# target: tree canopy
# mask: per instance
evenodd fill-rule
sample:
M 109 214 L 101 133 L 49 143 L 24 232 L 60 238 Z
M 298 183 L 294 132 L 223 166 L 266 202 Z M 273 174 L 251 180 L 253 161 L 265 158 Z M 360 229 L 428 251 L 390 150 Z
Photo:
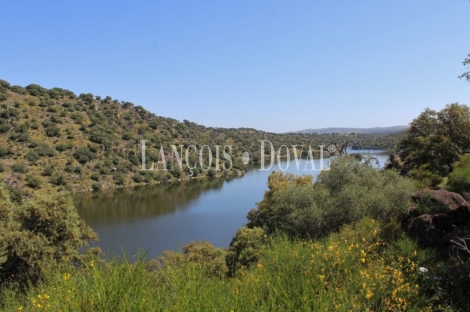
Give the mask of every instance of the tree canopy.
M 407 136 L 398 144 L 401 149 L 400 156 L 404 161 L 408 170 L 418 167 L 422 165 L 429 164 L 432 170 L 445 173 L 449 171 L 455 162 L 459 160 L 462 155 L 470 150 L 470 110 L 468 106 L 454 103 L 448 105 L 440 111 L 432 110 L 428 108 L 410 123 L 410 127 L 407 131 Z

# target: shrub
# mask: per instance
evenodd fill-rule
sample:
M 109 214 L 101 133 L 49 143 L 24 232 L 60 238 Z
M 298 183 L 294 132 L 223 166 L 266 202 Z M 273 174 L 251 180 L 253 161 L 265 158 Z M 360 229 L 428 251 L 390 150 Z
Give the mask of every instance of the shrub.
M 22 203 L 24 198 L 26 197 L 27 193 L 21 189 L 16 187 L 9 187 L 7 188 L 11 202 L 20 204 Z
M 5 89 L 10 88 L 10 83 L 2 79 L 0 79 L 0 90 L 7 90 Z
M 55 169 L 51 166 L 49 166 L 45 168 L 42 173 L 43 176 L 51 176 L 53 174 L 54 170 Z
M 110 168 L 105 166 L 106 167 L 103 167 L 99 168 L 100 175 L 101 174 L 106 175 L 110 173 Z
M 102 184 L 98 182 L 96 182 L 92 184 L 92 190 L 95 191 L 100 191 L 102 188 Z
M 450 174 L 448 179 L 447 186 L 448 189 L 455 192 L 462 193 L 470 191 L 470 155 L 466 154 L 460 160 L 456 162 L 453 170 Z
M 4 101 L 8 99 L 8 94 L 6 93 L 0 92 L 0 101 Z
M 9 124 L 5 123 L 1 124 L 0 125 L 0 133 L 5 133 L 9 131 L 10 129 L 11 128 Z
M 50 124 L 45 130 L 46 135 L 49 137 L 59 137 L 60 135 L 60 129 L 54 125 L 52 124 Z
M 89 239 L 96 239 L 96 235 L 79 217 L 73 205 L 72 197 L 68 194 L 60 193 L 52 195 L 41 195 L 37 194 L 34 198 L 20 205 L 11 201 L 9 192 L 4 187 L 0 185 L 0 250 L 4 250 L 4 261 L 0 268 L 0 284 L 16 282 L 36 281 L 42 274 L 43 269 L 53 263 L 58 263 L 70 261 L 79 257 L 78 251 Z
M 133 176 L 133 178 L 134 182 L 139 183 L 141 183 L 143 180 L 143 176 L 139 173 L 135 173 Z
M 216 171 L 212 168 L 210 168 L 207 173 L 208 177 L 213 178 L 216 176 Z
M 47 94 L 48 90 L 44 88 L 39 85 L 35 84 L 31 84 L 27 86 L 26 87 L 26 91 L 27 89 L 29 93 L 34 96 L 40 96 L 46 94 Z
M 32 150 L 28 152 L 25 157 L 30 163 L 33 163 L 37 161 L 40 157 L 36 151 Z
M 83 170 L 81 166 L 79 165 L 75 166 L 75 167 L 73 171 L 73 173 L 80 175 L 81 175 Z
M 177 269 L 186 264 L 191 264 L 202 271 L 205 276 L 212 277 L 224 277 L 227 272 L 227 267 L 225 261 L 225 251 L 221 248 L 216 248 L 208 242 L 201 241 L 199 242 L 191 242 L 184 246 L 182 254 L 177 252 L 169 251 L 165 251 L 159 259 L 163 264 L 165 268 L 170 270 Z
M 27 175 L 26 177 L 27 185 L 30 187 L 35 189 L 40 188 L 40 187 L 42 183 L 41 179 L 39 177 L 32 175 Z
M 262 248 L 268 241 L 265 231 L 259 227 L 251 228 L 242 227 L 237 232 L 231 242 L 226 255 L 226 263 L 229 269 L 229 274 L 232 274 L 239 269 L 243 267 L 246 267 L 254 263 L 258 260 Z
M 10 136 L 10 138 L 12 141 L 23 142 L 28 142 L 30 137 L 28 132 L 23 132 L 25 133 L 15 133 Z
M 123 174 L 118 172 L 114 176 L 114 178 L 116 185 L 121 185 L 119 186 L 125 185 L 126 180 L 124 175 Z
M 9 158 L 7 157 L 13 154 L 13 153 L 10 147 L 4 146 L 0 146 L 0 158 Z
M 64 176 L 60 174 L 52 174 L 49 180 L 49 182 L 57 186 L 64 185 L 66 185 L 66 181 Z
M 415 180 L 418 188 L 422 189 L 425 188 L 436 188 L 443 180 L 443 176 L 437 172 L 432 170 L 429 164 L 419 166 L 421 167 L 414 169 L 409 172 L 409 176 Z
M 41 143 L 34 149 L 40 157 L 41 156 L 46 156 L 51 157 L 55 155 L 54 149 L 51 147 L 46 143 Z
M 80 163 L 83 164 L 91 160 L 95 159 L 96 155 L 92 152 L 86 147 L 80 147 L 76 149 L 73 155 L 76 160 Z
M 270 175 L 268 183 L 269 190 L 265 193 L 263 201 L 257 204 L 257 209 L 251 210 L 247 217 L 249 221 L 248 227 L 263 227 L 269 233 L 274 233 L 276 229 L 294 236 L 309 237 L 313 238 L 322 237 L 337 230 L 345 224 L 357 221 L 365 217 L 370 217 L 387 222 L 394 219 L 400 219 L 408 212 L 410 205 L 410 200 L 413 189 L 411 182 L 394 171 L 381 172 L 374 168 L 368 163 L 360 162 L 352 157 L 342 157 L 332 161 L 330 170 L 324 171 L 319 175 L 316 184 L 311 184 L 311 177 L 296 177 L 292 175 L 274 172 Z
M 11 168 L 13 172 L 22 173 L 26 173 L 28 170 L 26 164 L 25 164 L 21 162 L 16 162 L 18 163 L 14 163 Z
M 24 88 L 20 86 L 16 85 L 12 86 L 11 85 L 10 90 L 11 90 L 16 93 L 24 95 L 28 93 L 28 91 Z
M 62 152 L 68 149 L 68 148 L 67 144 L 63 143 L 58 143 L 56 146 L 56 150 L 60 152 Z
M 100 174 L 96 172 L 93 172 L 90 177 L 93 181 L 99 181 L 100 179 Z

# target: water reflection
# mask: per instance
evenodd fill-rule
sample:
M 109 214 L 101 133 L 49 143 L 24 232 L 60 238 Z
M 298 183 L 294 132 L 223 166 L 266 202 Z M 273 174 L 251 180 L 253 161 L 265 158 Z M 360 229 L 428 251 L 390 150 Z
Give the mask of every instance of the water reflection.
M 114 191 L 82 195 L 74 199 L 79 215 L 101 236 L 99 244 L 103 250 L 120 255 L 122 245 L 130 252 L 143 248 L 149 250 L 149 256 L 159 255 L 165 250 L 177 250 L 190 241 L 199 240 L 206 240 L 218 247 L 227 247 L 236 231 L 246 223 L 246 215 L 263 197 L 264 192 L 267 188 L 267 179 L 272 170 L 280 170 L 276 163 L 270 170 L 263 171 L 256 168 L 247 171 L 244 176 L 227 179 L 223 178 L 194 180 L 161 185 L 122 189 Z M 320 171 L 301 170 L 313 167 L 304 160 L 300 160 L 300 171 L 296 171 L 296 161 L 292 160 L 287 172 L 297 174 L 310 174 L 316 176 Z M 388 152 L 360 151 L 364 154 L 375 156 L 382 167 L 388 156 Z M 315 168 L 320 169 L 320 160 L 316 159 Z M 282 167 L 287 167 L 284 161 Z M 327 159 L 325 165 L 329 164 Z
M 131 188 L 126 188 L 113 191 L 85 194 L 75 198 L 75 205 L 80 216 L 86 220 L 87 224 L 91 226 L 104 223 L 108 224 L 133 221 L 134 219 L 153 217 L 163 215 L 190 208 L 193 201 L 197 200 L 202 193 L 209 190 L 221 190 L 224 184 L 241 177 L 227 177 L 229 178 L 206 179 L 193 180 L 164 184 Z

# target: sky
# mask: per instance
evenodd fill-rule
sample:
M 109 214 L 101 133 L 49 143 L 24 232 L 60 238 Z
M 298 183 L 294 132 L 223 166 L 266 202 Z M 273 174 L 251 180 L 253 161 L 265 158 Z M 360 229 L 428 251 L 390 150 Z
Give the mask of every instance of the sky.
M 456 78 L 467 69 L 462 62 L 470 51 L 470 2 L 466 0 L 378 0 L 237 1 L 24 1 L 3 1 L 0 10 L 0 78 L 22 87 L 34 82 L 46 88 L 60 87 L 77 93 L 90 93 L 140 105 L 158 115 L 214 127 L 246 127 L 273 132 L 284 132 L 313 128 L 336 127 L 382 127 L 408 124 L 427 107 L 438 110 L 450 103 L 470 104 L 470 82 Z

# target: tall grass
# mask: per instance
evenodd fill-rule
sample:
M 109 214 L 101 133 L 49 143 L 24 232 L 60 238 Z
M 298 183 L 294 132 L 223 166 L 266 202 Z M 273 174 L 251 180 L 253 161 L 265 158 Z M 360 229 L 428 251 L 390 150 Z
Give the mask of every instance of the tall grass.
M 262 250 L 257 264 L 249 268 L 241 268 L 235 277 L 230 278 L 208 275 L 203 263 L 185 262 L 173 265 L 166 265 L 152 271 L 142 258 L 132 264 L 125 259 L 102 262 L 92 260 L 82 268 L 69 267 L 65 270 L 51 270 L 40 284 L 31 287 L 23 294 L 16 294 L 11 291 L 5 291 L 3 300 L 7 311 L 227 311 L 402 311 L 425 310 L 433 303 L 432 298 L 426 296 L 418 284 L 422 274 L 417 268 L 429 256 L 429 252 L 421 250 L 411 241 L 403 237 L 391 246 L 380 240 L 380 223 L 368 218 L 352 226 L 346 226 L 339 232 L 317 241 L 293 240 L 281 235 L 271 239 L 270 243 Z

